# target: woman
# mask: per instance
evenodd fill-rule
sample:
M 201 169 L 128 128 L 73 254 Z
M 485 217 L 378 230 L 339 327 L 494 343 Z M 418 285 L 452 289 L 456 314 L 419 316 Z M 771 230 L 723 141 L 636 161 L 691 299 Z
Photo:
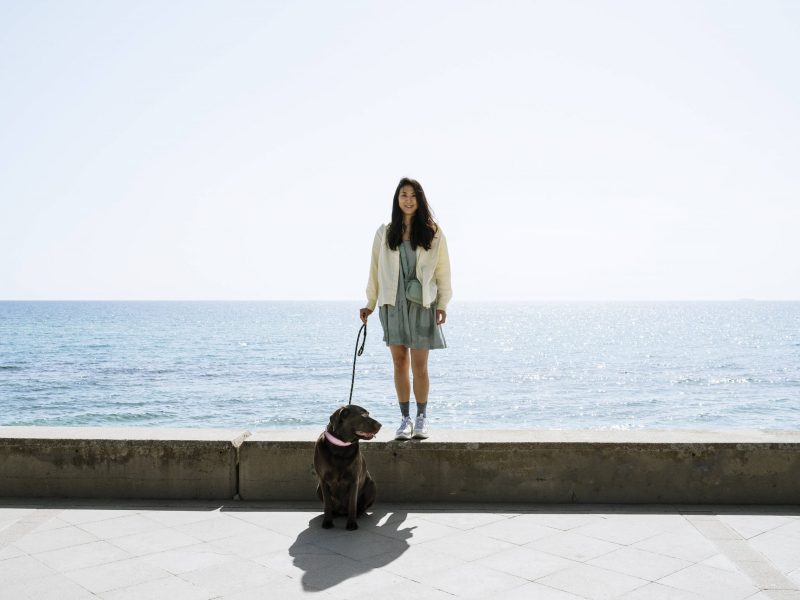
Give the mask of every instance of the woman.
M 367 292 L 367 307 L 360 309 L 360 317 L 364 324 L 377 305 L 386 343 L 390 350 L 394 366 L 394 382 L 403 420 L 396 432 L 396 439 L 428 438 L 427 411 L 429 380 L 427 367 L 429 350 L 447 347 L 440 327 L 446 320 L 447 305 L 452 296 L 449 259 L 446 240 L 441 230 L 433 220 L 423 189 L 417 181 L 404 177 L 398 184 L 393 200 L 391 224 L 379 226 L 374 239 Z M 411 385 L 409 377 L 409 364 L 413 375 L 413 389 L 416 402 L 416 420 L 412 423 L 409 411 Z

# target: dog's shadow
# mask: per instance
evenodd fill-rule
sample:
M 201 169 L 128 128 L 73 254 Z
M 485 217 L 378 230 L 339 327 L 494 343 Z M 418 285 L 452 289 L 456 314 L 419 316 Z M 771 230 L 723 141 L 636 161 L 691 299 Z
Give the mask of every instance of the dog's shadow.
M 408 541 L 412 536 L 413 527 L 401 528 L 408 514 L 403 511 L 376 510 L 359 518 L 359 530 L 349 531 L 344 529 L 345 517 L 335 518 L 335 529 L 322 529 L 322 514 L 310 520 L 308 528 L 302 531 L 289 549 L 294 565 L 303 571 L 302 580 L 303 589 L 307 591 L 322 591 L 337 585 L 348 579 L 358 576 L 391 563 L 400 557 L 409 547 Z

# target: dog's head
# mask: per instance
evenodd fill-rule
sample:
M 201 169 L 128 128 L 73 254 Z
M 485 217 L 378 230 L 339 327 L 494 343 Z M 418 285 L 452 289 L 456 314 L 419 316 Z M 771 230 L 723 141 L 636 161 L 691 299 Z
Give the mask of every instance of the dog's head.
M 381 428 L 381 424 L 376 420 L 370 417 L 367 410 L 357 405 L 340 406 L 331 416 L 327 430 L 336 437 L 344 442 L 354 442 L 358 440 L 368 440 L 373 438 Z

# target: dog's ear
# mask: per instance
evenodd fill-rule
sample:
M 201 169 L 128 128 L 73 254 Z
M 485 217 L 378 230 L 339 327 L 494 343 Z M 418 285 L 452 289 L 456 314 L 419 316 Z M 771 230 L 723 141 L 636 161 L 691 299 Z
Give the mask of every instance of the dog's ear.
M 331 430 L 335 430 L 336 424 L 337 424 L 341 408 L 333 412 L 330 417 L 329 422 L 329 426 Z
M 345 418 L 349 415 L 349 408 L 345 406 L 338 408 L 331 416 L 329 422 L 331 429 L 336 430 L 338 424 Z

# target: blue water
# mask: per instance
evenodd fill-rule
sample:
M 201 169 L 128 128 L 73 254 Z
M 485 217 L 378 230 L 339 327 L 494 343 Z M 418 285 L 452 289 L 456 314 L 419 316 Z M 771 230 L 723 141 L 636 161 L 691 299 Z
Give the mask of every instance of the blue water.
M 431 389 L 429 411 L 433 428 L 560 428 L 617 429 L 659 428 L 800 430 L 800 302 L 721 302 L 709 303 L 452 303 L 444 330 L 449 348 L 430 353 Z M 333 408 L 348 401 L 359 302 L 0 302 L 0 425 L 110 425 L 270 428 L 322 427 Z M 398 418 L 389 352 L 381 340 L 380 322 L 371 318 L 365 353 L 358 361 L 353 402 L 368 408 L 379 420 L 394 427 Z

